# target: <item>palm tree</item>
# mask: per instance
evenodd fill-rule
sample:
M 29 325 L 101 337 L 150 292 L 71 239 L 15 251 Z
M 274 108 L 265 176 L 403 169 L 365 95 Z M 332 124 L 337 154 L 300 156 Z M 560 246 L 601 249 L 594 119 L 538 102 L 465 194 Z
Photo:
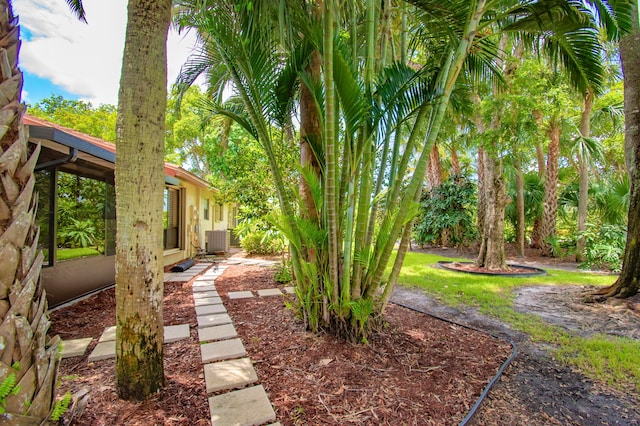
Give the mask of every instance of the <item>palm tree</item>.
M 617 297 L 624 298 L 634 296 L 640 290 L 640 242 L 637 237 L 640 233 L 640 132 L 637 124 L 640 120 L 639 114 L 640 108 L 640 89 L 638 85 L 640 78 L 640 32 L 638 26 L 638 4 L 634 1 L 633 14 L 633 29 L 631 33 L 621 39 L 620 47 L 624 76 L 625 90 L 624 97 L 625 123 L 625 144 L 627 167 L 629 173 L 631 186 L 628 216 L 627 242 L 625 247 L 622 270 L 616 282 L 611 286 L 599 292 L 609 297 Z
M 55 385 L 59 360 L 59 336 L 51 337 L 47 335 L 50 324 L 47 308 L 47 301 L 40 278 L 43 256 L 37 249 L 39 229 L 34 221 L 38 195 L 33 193 L 35 178 L 33 173 L 40 150 L 39 145 L 34 148 L 27 144 L 28 136 L 21 120 L 26 109 L 21 102 L 23 76 L 18 67 L 19 37 L 18 19 L 14 16 L 10 1 L 2 1 L 1 36 L 3 41 L 0 87 L 3 94 L 1 107 L 4 112 L 0 121 L 3 130 L 0 142 L 0 169 L 2 176 L 0 187 L 0 316 L 2 320 L 0 327 L 0 384 L 13 392 L 1 401 L 6 410 L 0 417 L 0 422 L 12 424 L 39 424 L 47 419 L 53 405 Z
M 182 1 L 176 20 L 180 27 L 197 31 L 201 41 L 201 52 L 184 67 L 184 82 L 193 82 L 198 75 L 215 76 L 228 75 L 244 108 L 212 101 L 211 110 L 235 119 L 261 144 L 269 160 L 283 215 L 271 218 L 290 240 L 297 295 L 302 316 L 311 330 L 327 330 L 353 340 L 365 339 L 387 304 L 397 280 L 408 245 L 429 158 L 460 75 L 472 70 L 480 74 L 494 70 L 495 43 L 490 35 L 502 29 L 527 32 L 537 39 L 548 29 L 539 26 L 566 9 L 566 17 L 580 17 L 582 12 L 560 1 L 550 2 L 558 8 L 547 13 L 548 1 L 538 7 L 513 1 L 509 8 L 487 1 L 413 1 L 406 15 L 415 19 L 416 35 L 424 41 L 425 64 L 417 71 L 402 63 L 378 64 L 376 50 L 385 43 L 376 36 L 385 33 L 388 15 L 379 11 L 380 2 L 366 1 L 344 11 L 333 1 L 322 2 L 321 19 L 314 19 L 306 2 L 287 2 L 287 7 L 274 13 L 270 2 Z M 296 204 L 297 197 L 285 186 L 273 154 L 276 141 L 273 130 L 294 112 L 296 87 L 302 81 L 309 88 L 319 115 L 322 132 L 313 152 L 321 173 L 300 169 L 315 203 L 311 207 Z M 314 83 L 304 71 L 312 51 L 320 52 L 322 80 Z M 585 77 L 582 65 L 587 58 L 569 54 L 574 78 Z M 274 34 L 303 34 L 294 44 L 284 44 Z M 297 213 L 306 208 L 316 208 L 317 222 Z M 291 18 L 296 28 L 281 27 L 282 16 Z M 402 124 L 410 128 L 410 133 L 395 132 Z M 566 44 L 555 44 L 556 50 L 564 53 Z M 399 239 L 400 245 L 393 260 L 394 249 Z M 387 279 L 386 270 L 391 262 L 391 272 Z
M 130 0 L 128 4 L 128 19 L 119 95 L 117 122 L 116 183 L 116 208 L 117 226 L 116 267 L 116 382 L 118 395 L 123 399 L 142 400 L 157 392 L 164 385 L 163 354 L 163 324 L 162 205 L 164 186 L 164 129 L 167 94 L 167 66 L 166 43 L 172 8 L 171 0 L 146 1 L 142 0 Z

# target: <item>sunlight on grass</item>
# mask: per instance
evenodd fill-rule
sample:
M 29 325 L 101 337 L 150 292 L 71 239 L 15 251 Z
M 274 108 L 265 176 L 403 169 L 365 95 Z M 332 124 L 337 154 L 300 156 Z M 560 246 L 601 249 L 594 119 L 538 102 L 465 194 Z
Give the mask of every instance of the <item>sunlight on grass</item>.
M 600 335 L 589 338 L 577 337 L 559 327 L 548 324 L 536 315 L 517 312 L 513 309 L 514 290 L 520 287 L 545 285 L 552 286 L 580 285 L 585 286 L 604 286 L 612 284 L 617 276 L 550 269 L 546 269 L 548 275 L 522 278 L 498 276 L 488 276 L 459 273 L 436 268 L 437 261 L 468 261 L 468 259 L 455 259 L 429 254 L 408 252 L 399 279 L 399 284 L 409 287 L 420 288 L 443 303 L 452 306 L 464 305 L 476 307 L 482 313 L 501 320 L 518 330 L 527 333 L 533 341 L 553 345 L 556 349 L 554 355 L 561 361 L 577 367 L 586 374 L 595 379 L 606 383 L 621 390 L 640 389 L 640 342 L 632 339 Z
M 56 249 L 56 257 L 58 261 L 69 260 L 77 258 L 95 256 L 100 255 L 100 252 L 94 248 L 86 247 L 88 248 L 74 248 Z

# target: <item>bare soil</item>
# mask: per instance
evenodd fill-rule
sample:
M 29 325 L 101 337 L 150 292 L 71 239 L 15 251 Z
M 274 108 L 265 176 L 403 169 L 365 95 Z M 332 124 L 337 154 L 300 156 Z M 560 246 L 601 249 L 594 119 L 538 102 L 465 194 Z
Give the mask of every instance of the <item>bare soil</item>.
M 625 394 L 606 387 L 555 361 L 543 347 L 530 341 L 528 337 L 493 319 L 484 317 L 472 308 L 456 309 L 443 306 L 419 291 L 398 287 L 385 317 L 389 326 L 366 345 L 347 344 L 330 336 L 308 334 L 288 306 L 294 298 L 267 297 L 238 300 L 227 300 L 226 292 L 276 287 L 271 268 L 238 265 L 231 267 L 215 282 L 276 412 L 278 421 L 285 425 L 392 424 L 439 425 L 458 424 L 468 412 L 488 382 L 511 353 L 510 339 L 518 346 L 518 354 L 489 394 L 470 423 L 480 425 L 640 425 L 640 392 L 632 388 Z M 190 323 L 191 339 L 165 345 L 165 388 L 147 401 L 139 403 L 120 401 L 115 393 L 114 360 L 109 360 L 88 364 L 86 356 L 61 361 L 59 393 L 87 388 L 89 397 L 84 413 L 72 423 L 82 425 L 200 425 L 211 424 L 196 329 L 197 325 L 190 283 L 167 283 L 165 287 L 165 325 Z M 91 352 L 104 328 L 115 323 L 115 296 L 112 288 L 72 306 L 52 312 L 52 331 L 65 339 L 91 336 L 95 339 L 86 354 Z M 540 294 L 541 299 L 557 313 L 567 312 L 572 303 L 577 313 L 575 323 L 583 324 L 580 314 L 594 315 L 588 321 L 597 332 L 609 332 L 596 324 L 609 323 L 614 330 L 616 308 L 627 321 L 623 334 L 636 338 L 638 327 L 629 311 L 596 303 L 585 303 L 582 293 L 576 290 L 573 296 Z M 516 309 L 536 312 L 535 304 L 520 297 Z M 537 264 L 546 259 L 533 258 L 526 261 Z M 561 267 L 575 268 L 575 264 L 567 263 Z M 459 255 L 449 250 L 443 250 L 450 256 Z M 569 320 L 564 326 L 572 331 Z

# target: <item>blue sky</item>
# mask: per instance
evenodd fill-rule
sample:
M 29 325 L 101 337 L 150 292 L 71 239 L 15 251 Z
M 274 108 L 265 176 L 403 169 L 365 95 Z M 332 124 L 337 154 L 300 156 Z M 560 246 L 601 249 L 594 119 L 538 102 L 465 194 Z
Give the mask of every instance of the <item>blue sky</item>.
M 84 2 L 88 24 L 81 23 L 71 14 L 65 0 L 14 0 L 13 7 L 20 20 L 22 42 L 19 65 L 24 75 L 23 102 L 34 104 L 54 94 L 70 99 L 89 101 L 96 105 L 105 103 L 116 105 L 126 23 L 126 0 L 89 0 Z M 168 45 L 168 84 L 174 81 L 193 46 L 193 36 L 183 37 L 170 30 Z

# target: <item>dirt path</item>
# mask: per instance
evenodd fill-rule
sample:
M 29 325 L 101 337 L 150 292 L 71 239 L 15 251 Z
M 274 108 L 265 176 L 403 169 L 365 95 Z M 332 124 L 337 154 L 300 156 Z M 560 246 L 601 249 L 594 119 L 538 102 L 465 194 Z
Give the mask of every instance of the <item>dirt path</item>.
M 394 293 L 392 301 L 414 308 L 432 315 L 485 331 L 514 342 L 517 347 L 518 355 L 503 375 L 480 408 L 472 423 L 479 425 L 494 424 L 496 417 L 500 419 L 498 424 L 521 425 L 640 425 L 640 400 L 603 387 L 596 384 L 582 374 L 572 370 L 554 360 L 545 348 L 530 341 L 527 335 L 512 329 L 506 324 L 479 314 L 476 309 L 466 308 L 462 310 L 443 306 L 419 290 L 398 287 Z M 521 303 L 517 309 L 526 311 L 526 303 Z

